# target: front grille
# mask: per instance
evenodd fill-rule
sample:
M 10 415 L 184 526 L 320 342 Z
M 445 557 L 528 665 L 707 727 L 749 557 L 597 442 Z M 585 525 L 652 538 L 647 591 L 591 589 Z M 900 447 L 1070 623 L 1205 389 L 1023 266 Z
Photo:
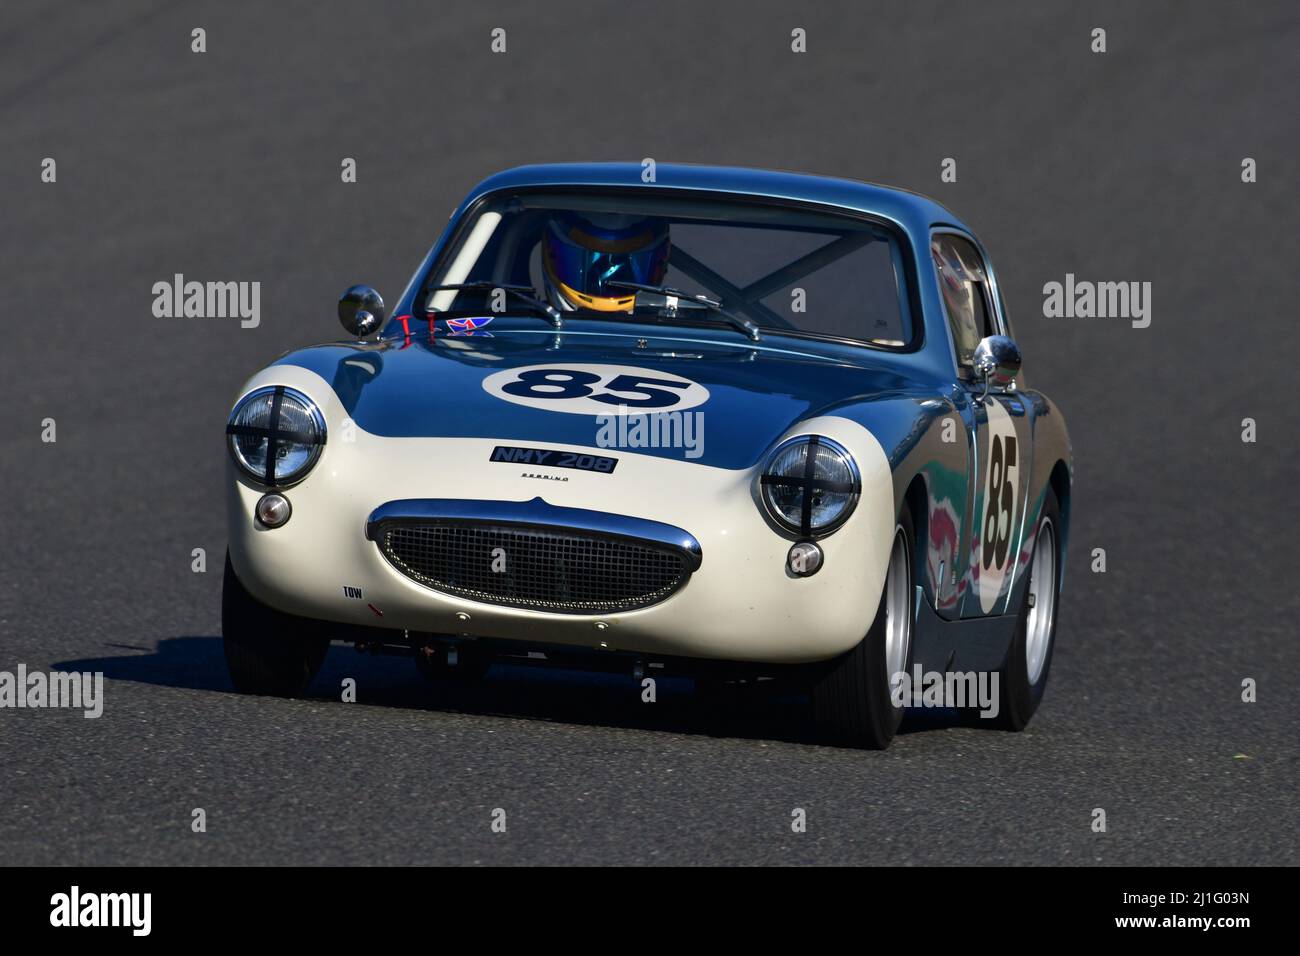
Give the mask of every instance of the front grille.
M 554 612 L 592 614 L 632 610 L 661 602 L 687 582 L 692 569 L 682 551 L 650 541 L 613 537 L 587 531 L 473 523 L 435 522 L 389 524 L 376 535 L 381 551 L 395 567 L 410 578 L 430 588 L 480 602 Z

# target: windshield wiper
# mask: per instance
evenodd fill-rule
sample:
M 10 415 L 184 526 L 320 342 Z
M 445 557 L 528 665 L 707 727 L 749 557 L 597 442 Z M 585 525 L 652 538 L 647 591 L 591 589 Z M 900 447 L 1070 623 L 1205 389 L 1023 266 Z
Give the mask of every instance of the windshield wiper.
M 501 289 L 527 305 L 545 314 L 556 328 L 562 327 L 563 321 L 561 314 L 555 307 L 537 297 L 536 289 L 529 285 L 505 284 L 483 280 L 471 282 L 454 284 L 445 284 L 430 286 L 425 289 L 425 294 L 438 291 L 457 291 L 466 290 L 481 291 Z M 437 311 L 426 307 L 426 316 Z
M 761 341 L 761 334 L 757 324 L 724 308 L 721 302 L 702 295 L 692 294 L 672 287 L 620 281 L 611 281 L 604 283 L 608 286 L 662 295 L 666 300 L 663 307 L 669 312 L 669 317 L 675 317 L 679 302 L 689 302 L 708 309 L 722 317 L 753 341 Z

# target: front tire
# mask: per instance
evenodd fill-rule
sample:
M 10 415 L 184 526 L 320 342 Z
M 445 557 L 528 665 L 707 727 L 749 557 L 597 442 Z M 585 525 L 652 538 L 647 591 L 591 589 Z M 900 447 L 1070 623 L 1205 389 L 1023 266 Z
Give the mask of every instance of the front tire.
M 235 574 L 228 553 L 225 562 L 222 604 L 222 624 L 224 652 L 230 676 L 237 690 L 243 693 L 292 697 L 301 695 L 319 670 L 328 651 L 329 641 L 316 621 L 287 614 L 261 603 L 246 590 Z
M 894 675 L 909 670 L 912 658 L 912 640 L 915 624 L 913 579 L 915 547 L 915 535 L 910 514 L 905 510 L 896 525 L 884 587 L 875 618 L 863 640 L 854 648 L 833 662 L 815 682 L 812 691 L 814 718 L 835 737 L 851 745 L 871 749 L 886 749 L 904 718 L 904 710 L 892 701 L 891 684 Z

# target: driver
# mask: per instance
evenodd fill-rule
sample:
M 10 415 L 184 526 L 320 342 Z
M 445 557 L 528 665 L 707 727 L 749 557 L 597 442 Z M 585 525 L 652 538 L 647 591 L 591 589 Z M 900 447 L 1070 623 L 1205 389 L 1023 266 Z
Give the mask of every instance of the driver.
M 632 312 L 636 297 L 634 290 L 610 286 L 610 282 L 630 282 L 651 285 L 661 285 L 667 269 L 670 246 L 668 224 L 662 220 L 618 213 L 560 212 L 546 225 L 542 241 L 542 259 L 547 299 L 556 307 L 566 311 L 588 309 L 605 312 Z

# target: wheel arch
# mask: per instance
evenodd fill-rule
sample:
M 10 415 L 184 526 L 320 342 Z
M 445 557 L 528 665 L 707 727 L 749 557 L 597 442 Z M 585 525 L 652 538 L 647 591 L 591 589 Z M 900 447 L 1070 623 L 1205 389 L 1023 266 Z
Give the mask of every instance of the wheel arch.
M 926 560 L 930 506 L 928 486 L 922 473 L 917 473 L 911 480 L 904 493 L 899 511 L 907 511 L 911 517 L 913 534 L 913 582 L 920 582 L 926 593 L 926 599 L 935 602 L 934 583 L 930 581 L 927 573 Z
M 1063 587 L 1065 557 L 1069 536 L 1072 480 L 1069 468 L 1064 460 L 1058 459 L 1053 466 L 1049 476 L 1049 486 L 1055 495 L 1058 505 L 1061 528 L 1060 556 L 1058 576 Z

